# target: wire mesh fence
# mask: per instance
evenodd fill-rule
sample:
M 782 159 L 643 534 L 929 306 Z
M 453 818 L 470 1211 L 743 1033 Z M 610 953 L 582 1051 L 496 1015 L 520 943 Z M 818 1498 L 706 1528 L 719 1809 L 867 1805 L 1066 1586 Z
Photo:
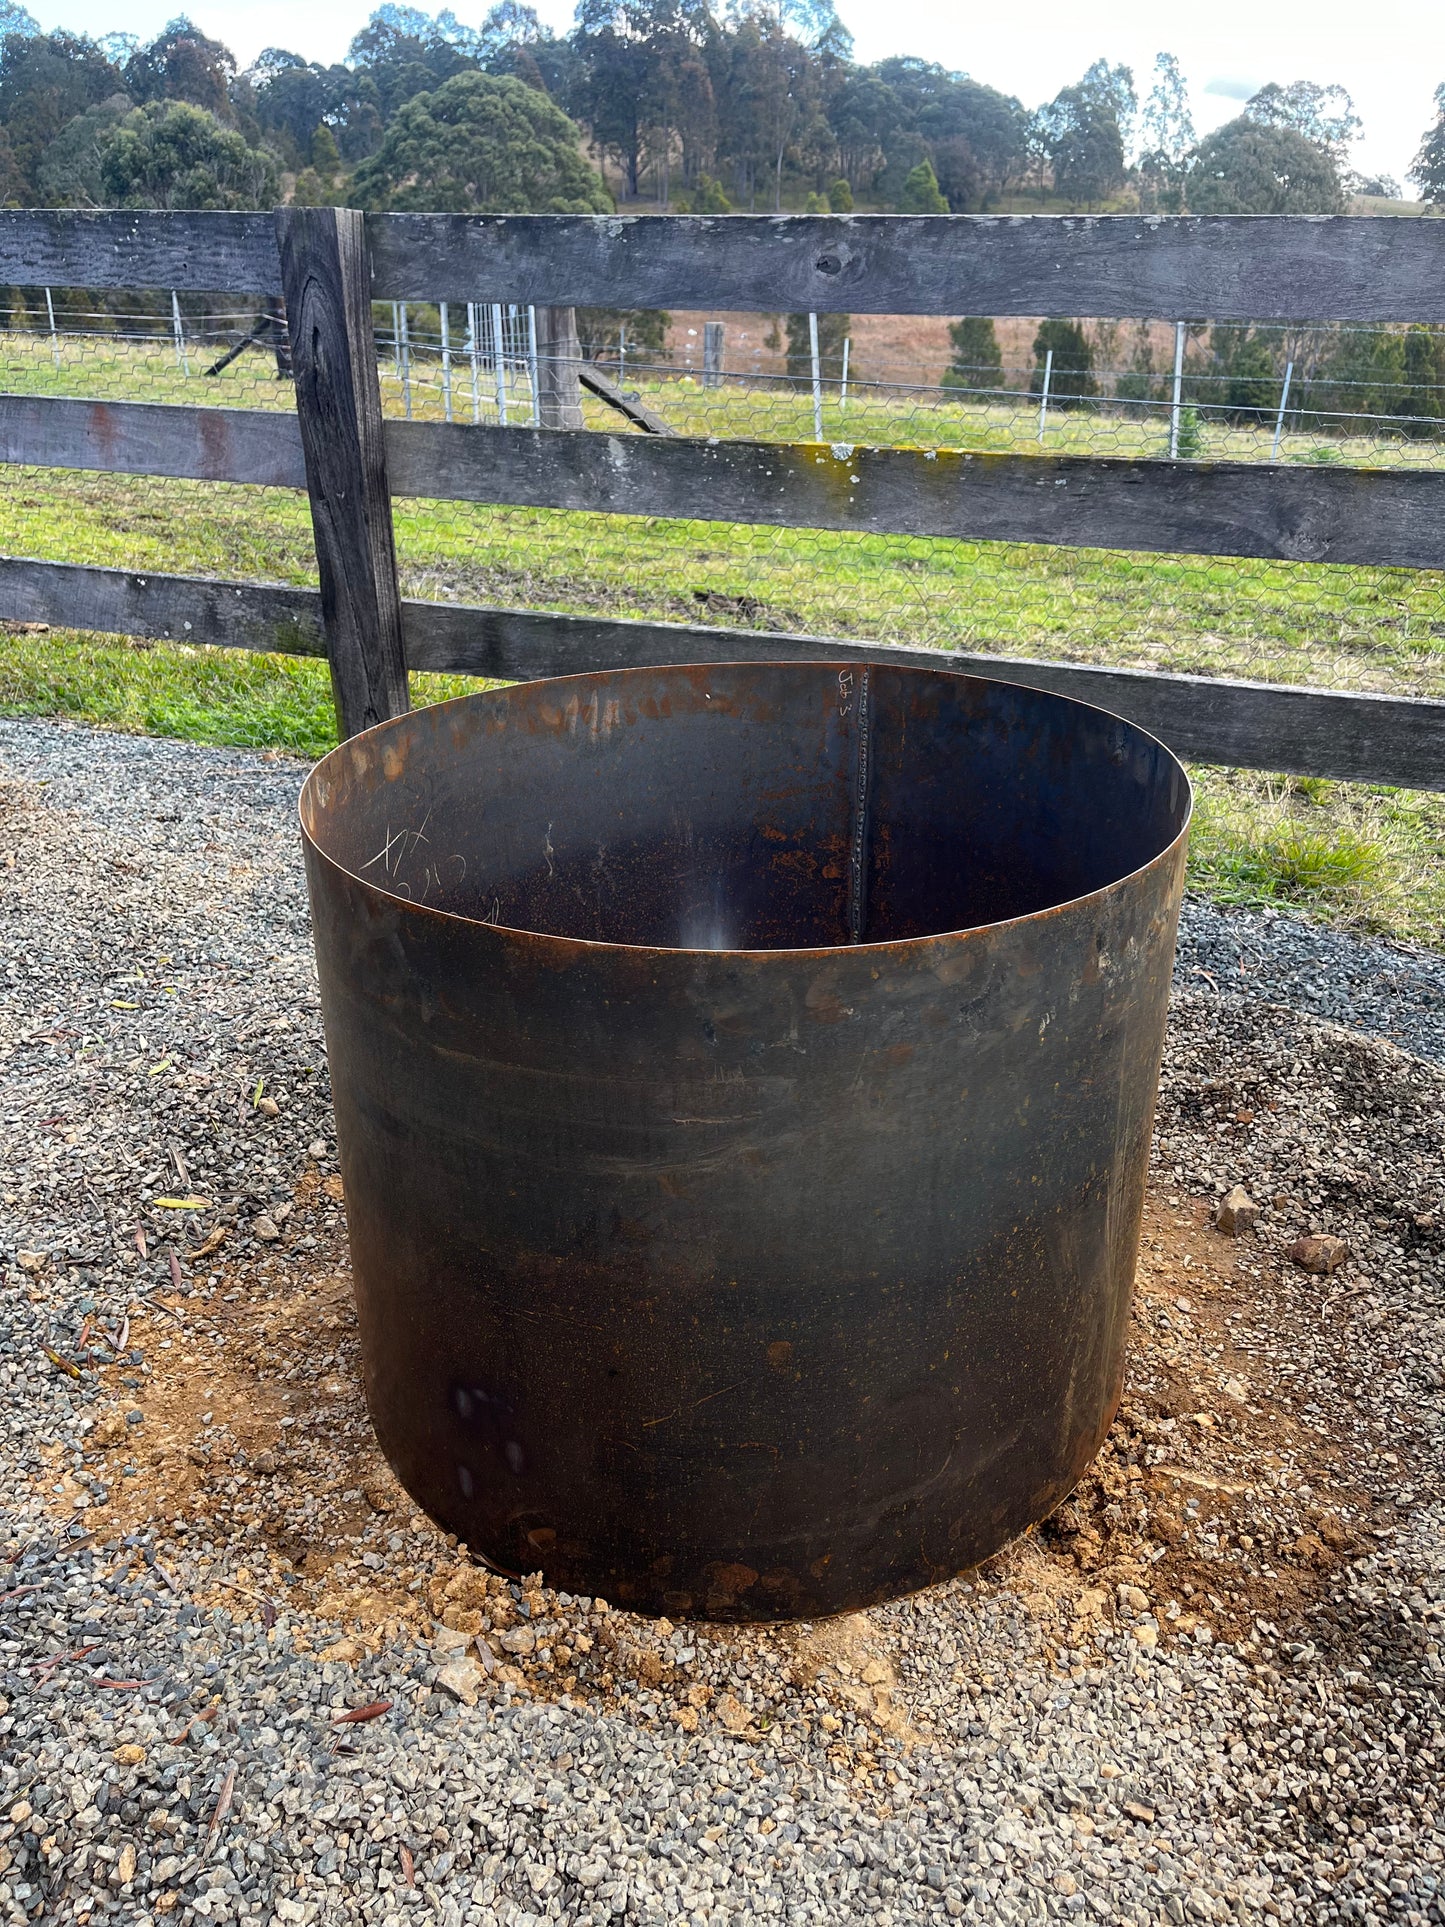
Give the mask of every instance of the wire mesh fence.
M 1130 362 L 1117 368 L 952 360 L 944 369 L 849 352 L 851 341 L 788 328 L 803 357 L 783 349 L 779 328 L 704 320 L 669 332 L 648 318 L 582 316 L 585 354 L 549 356 L 533 309 L 484 302 L 377 305 L 373 321 L 383 407 L 388 416 L 490 426 L 552 422 L 542 391 L 574 391 L 571 421 L 612 434 L 638 433 L 617 403 L 638 402 L 668 431 L 690 436 L 1081 456 L 1150 457 L 1437 468 L 1445 463 L 1445 414 L 1426 413 L 1435 390 L 1399 371 L 1416 330 L 1210 330 L 1198 325 L 1138 334 Z M 1445 695 L 1445 577 L 1434 571 L 973 541 L 398 499 L 396 539 L 407 592 L 422 596 L 687 621 L 1435 696 Z M 284 320 L 273 302 L 148 295 L 101 304 L 75 291 L 35 290 L 0 314 L 0 385 L 9 392 L 290 409 L 293 404 Z M 6 472 L 4 548 L 17 553 L 289 581 L 314 580 L 303 497 L 279 491 L 38 470 Z M 1244 374 L 1205 367 L 1217 334 L 1251 349 Z M 1274 400 L 1261 395 L 1266 357 L 1281 365 Z M 1367 348 L 1375 373 L 1349 384 Z M 610 400 L 576 380 L 597 373 Z
M 478 302 L 380 305 L 373 311 L 378 372 L 386 415 L 481 426 L 543 423 L 545 391 L 575 390 L 575 419 L 588 431 L 639 433 L 617 402 L 638 402 L 671 433 L 727 439 L 859 443 L 982 452 L 1425 468 L 1445 464 L 1445 406 L 1429 372 L 1440 330 L 1140 329 L 1083 369 L 1028 352 L 1030 323 L 1012 325 L 997 361 L 941 352 L 889 356 L 875 347 L 778 317 L 580 318 L 583 353 L 550 356 L 528 307 Z M 1445 698 L 1445 576 L 1434 571 L 871 534 L 397 498 L 393 508 L 403 593 L 430 599 L 657 619 Z M 108 303 L 32 289 L 0 316 L 0 386 L 11 392 L 281 409 L 294 406 L 283 320 L 261 300 L 148 297 Z M 0 489 L 0 550 L 50 559 L 308 585 L 317 579 L 307 503 L 302 492 L 11 467 Z M 1328 872 L 1326 882 L 1360 902 L 1384 889 L 1375 852 L 1398 845 L 1418 872 L 1410 889 L 1445 924 L 1437 819 L 1413 799 L 1213 773 L 1204 780 L 1219 887 L 1255 893 L 1259 877 Z M 571 378 L 600 373 L 612 399 Z

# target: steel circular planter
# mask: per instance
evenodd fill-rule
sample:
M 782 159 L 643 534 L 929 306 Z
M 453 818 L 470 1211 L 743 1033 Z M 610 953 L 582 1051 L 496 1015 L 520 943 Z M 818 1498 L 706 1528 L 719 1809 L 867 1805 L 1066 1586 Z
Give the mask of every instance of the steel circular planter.
M 1118 1401 L 1191 799 L 1175 757 L 1138 728 L 1085 705 L 1000 682 L 881 665 L 751 664 L 619 671 L 516 686 L 410 714 L 342 744 L 309 775 L 300 804 L 370 1408 L 382 1448 L 415 1499 L 491 1563 L 644 1610 L 722 1618 L 815 1616 L 900 1594 L 974 1564 L 1059 1503 L 1094 1455 Z

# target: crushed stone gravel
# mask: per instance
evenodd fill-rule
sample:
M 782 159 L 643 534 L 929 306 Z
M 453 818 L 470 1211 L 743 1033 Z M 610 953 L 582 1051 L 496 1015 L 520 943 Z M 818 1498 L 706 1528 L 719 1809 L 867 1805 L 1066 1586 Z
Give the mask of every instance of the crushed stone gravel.
M 981 1569 L 892 1606 L 801 1627 L 673 1626 L 484 1571 L 410 1504 L 375 1451 L 358 1388 L 344 1230 L 293 807 L 302 771 L 293 761 L 26 721 L 0 724 L 0 1082 L 7 1145 L 0 1185 L 0 1921 L 209 1923 L 739 1921 L 1445 1922 L 1445 1732 L 1442 1728 L 1445 1069 L 1445 962 L 1425 951 L 1191 902 L 1184 919 L 1123 1405 L 1100 1459 L 1056 1516 Z M 1302 1235 L 1342 1238 L 1351 1258 L 1325 1277 L 1289 1259 Z M 1236 1184 L 1260 1207 L 1252 1230 L 1226 1238 L 1212 1218 Z

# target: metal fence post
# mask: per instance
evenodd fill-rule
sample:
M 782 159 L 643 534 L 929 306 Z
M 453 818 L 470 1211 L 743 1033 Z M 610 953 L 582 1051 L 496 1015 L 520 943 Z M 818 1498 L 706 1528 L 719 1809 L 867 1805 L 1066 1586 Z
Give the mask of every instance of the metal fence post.
M 1038 427 L 1038 440 L 1041 446 L 1044 442 L 1052 372 L 1053 352 L 1051 347 L 1046 352 L 1046 358 L 1042 381 Z
M 295 374 L 296 399 L 319 571 L 321 607 L 340 733 L 344 738 L 409 709 L 409 698 L 377 367 L 371 327 L 370 272 L 363 214 L 350 208 L 286 208 L 277 210 L 275 218 Z
M 809 329 L 815 442 L 822 442 L 823 436 L 822 390 L 817 313 L 809 313 Z
M 1272 444 L 1271 459 L 1272 464 L 1278 460 L 1293 372 L 1293 363 L 1292 359 L 1287 362 L 1276 419 Z
M 479 358 L 479 344 L 478 335 L 480 320 L 480 303 L 467 302 L 468 327 L 467 348 L 470 366 L 472 417 L 474 425 L 480 423 Z
M 839 403 L 841 412 L 846 410 L 848 394 L 849 367 L 851 344 L 851 336 L 845 336 L 842 347 L 842 359 Z
M 444 419 L 448 422 L 452 422 L 452 371 L 449 317 L 449 304 L 443 300 L 439 305 L 440 337 Z
M 508 414 L 506 383 L 504 319 L 502 305 L 494 302 L 491 306 L 492 330 L 493 365 L 499 425 L 507 426 Z
M 535 306 L 529 305 L 527 309 L 528 343 L 528 364 L 532 403 L 532 425 L 539 428 L 542 424 L 542 413 L 538 374 L 538 354 L 537 315 Z
M 45 287 L 45 295 L 49 324 L 53 363 L 56 371 L 60 370 L 61 360 L 51 288 Z
M 1183 366 L 1186 335 L 1186 325 L 1182 320 L 1176 323 L 1175 350 L 1168 456 L 1171 460 L 1177 459 L 1180 434 Z
M 177 362 L 177 366 L 184 376 L 189 376 L 189 370 L 182 318 L 177 291 L 171 290 L 171 297 L 173 328 Z

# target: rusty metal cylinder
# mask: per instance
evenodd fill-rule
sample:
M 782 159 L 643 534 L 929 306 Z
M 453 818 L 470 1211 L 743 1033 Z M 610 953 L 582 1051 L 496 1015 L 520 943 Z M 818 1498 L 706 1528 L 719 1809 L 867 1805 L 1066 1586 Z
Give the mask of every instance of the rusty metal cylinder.
M 369 1406 L 382 1449 L 416 1501 L 493 1565 L 646 1611 L 727 1619 L 815 1616 L 886 1599 L 973 1566 L 1061 1501 L 1097 1450 L 1118 1402 L 1185 851 L 1190 789 L 1176 758 L 1140 729 L 1084 704 L 1005 683 L 892 665 L 748 664 L 624 670 L 513 686 L 412 713 L 345 742 L 310 773 L 301 812 Z

